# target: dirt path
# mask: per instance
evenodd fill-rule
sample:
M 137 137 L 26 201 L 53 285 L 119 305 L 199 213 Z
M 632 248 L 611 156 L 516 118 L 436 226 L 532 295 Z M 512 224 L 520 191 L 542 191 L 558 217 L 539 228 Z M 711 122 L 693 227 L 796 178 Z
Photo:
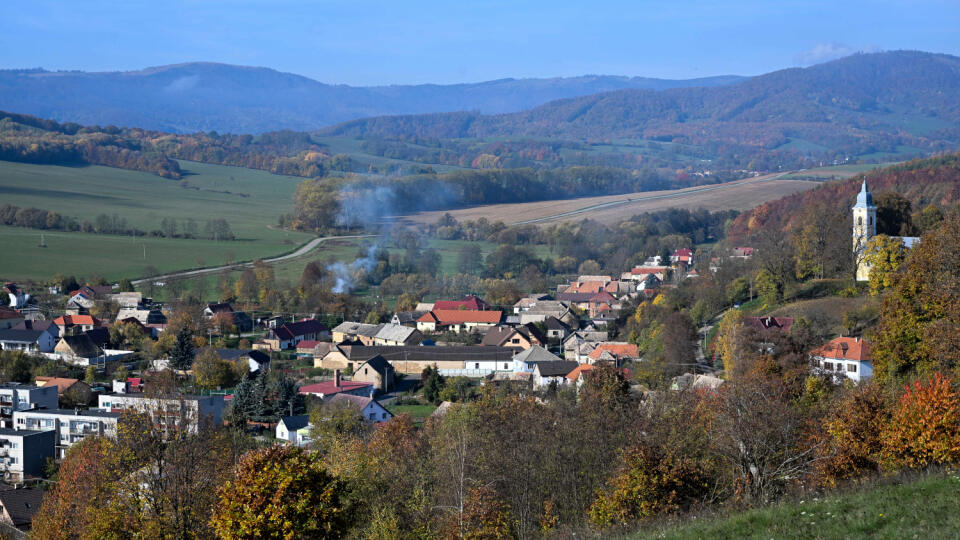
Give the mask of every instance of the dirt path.
M 132 285 L 138 285 L 148 281 L 160 281 L 173 278 L 182 278 L 215 273 L 227 269 L 252 266 L 253 262 L 246 262 L 229 265 L 226 265 L 174 272 L 132 281 Z M 284 261 L 300 257 L 305 255 L 314 249 L 323 242 L 330 240 L 364 238 L 376 235 L 350 235 L 346 236 L 320 237 L 313 239 L 296 250 L 290 253 L 277 257 L 261 259 L 266 263 L 272 263 Z

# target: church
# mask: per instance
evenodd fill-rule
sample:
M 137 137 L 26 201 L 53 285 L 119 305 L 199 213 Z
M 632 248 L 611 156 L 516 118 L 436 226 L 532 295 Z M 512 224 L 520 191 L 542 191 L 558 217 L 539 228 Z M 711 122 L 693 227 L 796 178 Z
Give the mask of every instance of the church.
M 853 216 L 853 252 L 855 259 L 857 281 L 868 281 L 870 274 L 870 265 L 866 260 L 866 251 L 868 243 L 876 234 L 876 217 L 877 209 L 873 202 L 873 198 L 867 186 L 866 180 L 864 180 L 857 198 L 856 203 L 852 208 Z M 920 239 L 916 237 L 892 237 L 900 240 L 907 249 L 911 249 Z

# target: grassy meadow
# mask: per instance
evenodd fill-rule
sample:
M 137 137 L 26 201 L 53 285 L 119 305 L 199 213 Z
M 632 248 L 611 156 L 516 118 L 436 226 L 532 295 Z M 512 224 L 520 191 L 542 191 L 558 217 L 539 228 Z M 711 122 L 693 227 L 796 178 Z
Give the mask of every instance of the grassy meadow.
M 657 532 L 649 530 L 630 538 L 696 539 L 795 538 L 823 539 L 832 538 L 960 538 L 960 477 L 955 473 L 947 473 L 858 491 L 802 501 L 790 501 L 766 508 L 755 509 L 716 519 L 706 518 Z
M 247 169 L 180 161 L 187 185 L 150 174 L 99 166 L 72 167 L 0 162 L 0 203 L 42 208 L 91 222 L 100 214 L 116 215 L 127 220 L 128 226 L 147 231 L 158 229 L 164 217 L 176 219 L 180 226 L 187 219 L 195 219 L 201 232 L 207 219 L 226 219 L 238 240 L 227 242 L 158 238 L 140 238 L 55 231 L 43 232 L 46 248 L 39 248 L 41 231 L 22 228 L 0 227 L 0 249 L 9 256 L 0 261 L 0 279 L 47 279 L 58 272 L 85 276 L 96 273 L 110 279 L 140 277 L 147 266 L 167 271 L 220 264 L 282 254 L 308 241 L 313 235 L 273 229 L 279 215 L 290 210 L 293 192 L 300 179 Z

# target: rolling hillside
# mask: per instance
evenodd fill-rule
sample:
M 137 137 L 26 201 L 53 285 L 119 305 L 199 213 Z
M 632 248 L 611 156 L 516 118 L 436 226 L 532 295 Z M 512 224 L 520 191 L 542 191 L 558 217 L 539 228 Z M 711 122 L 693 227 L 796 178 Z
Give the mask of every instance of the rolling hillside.
M 726 86 L 709 88 L 678 88 L 660 91 L 632 89 L 555 101 L 522 113 L 495 115 L 462 113 L 372 118 L 350 122 L 321 131 L 327 135 L 355 136 L 460 138 L 469 137 L 539 137 L 596 141 L 611 139 L 650 139 L 702 145 L 742 144 L 765 150 L 789 149 L 814 154 L 858 155 L 934 151 L 960 146 L 960 57 L 911 51 L 901 51 L 856 55 L 807 68 L 785 69 Z
M 148 68 L 140 71 L 95 73 L 34 70 L 0 70 L 0 110 L 90 125 L 115 125 L 184 133 L 213 130 L 222 132 L 255 134 L 284 129 L 307 131 L 353 119 L 381 115 L 473 110 L 491 114 L 521 111 L 553 100 L 629 88 L 654 89 L 731 84 L 744 78 L 735 76 L 722 76 L 685 80 L 590 75 L 570 78 L 529 79 L 505 79 L 470 84 L 438 85 L 431 84 L 364 87 L 325 84 L 305 77 L 264 68 L 208 63 L 189 63 Z

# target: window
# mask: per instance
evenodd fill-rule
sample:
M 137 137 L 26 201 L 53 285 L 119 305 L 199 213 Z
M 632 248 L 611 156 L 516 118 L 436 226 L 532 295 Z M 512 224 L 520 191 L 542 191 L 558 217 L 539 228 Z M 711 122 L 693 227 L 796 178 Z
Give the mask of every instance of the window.
M 364 375 L 367 375 L 368 373 L 368 368 L 365 368 L 364 371 Z
M 511 343 L 515 344 L 519 344 L 520 342 L 519 338 L 512 338 L 511 341 Z
M 833 369 L 833 363 L 831 362 L 825 362 L 827 361 L 823 362 L 823 368 L 827 371 L 832 371 Z
M 387 413 L 382 413 L 382 419 L 386 420 L 387 418 Z
M 504 363 L 504 370 L 509 369 L 509 367 L 508 363 Z
M 861 215 L 859 218 L 858 216 L 858 226 L 863 226 L 863 220 Z
M 475 363 L 475 368 L 473 369 L 481 369 L 479 368 L 480 364 L 479 363 Z
M 370 420 L 375 420 L 376 415 L 377 414 L 372 412 L 368 414 L 370 415 L 369 416 Z
M 849 366 L 848 364 L 847 370 L 848 372 L 855 373 L 857 372 L 857 365 L 855 364 L 850 364 Z

